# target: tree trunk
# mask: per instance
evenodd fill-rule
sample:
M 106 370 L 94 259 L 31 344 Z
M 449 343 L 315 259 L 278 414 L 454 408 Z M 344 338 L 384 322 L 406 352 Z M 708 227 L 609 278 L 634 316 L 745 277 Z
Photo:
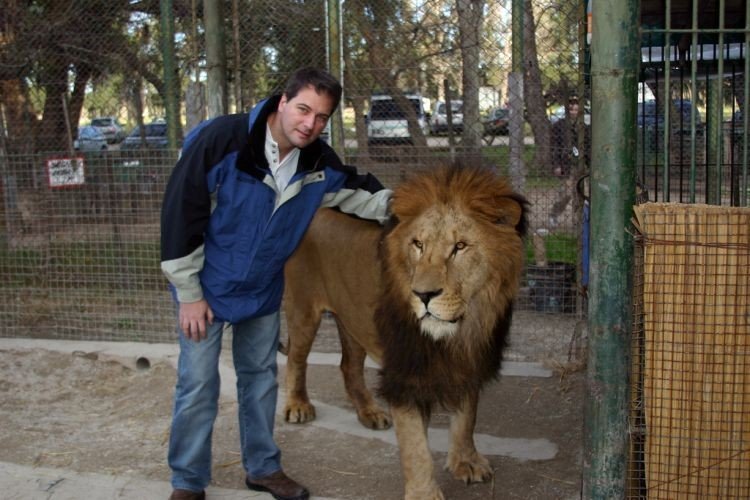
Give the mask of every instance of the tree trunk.
M 524 45 L 524 84 L 526 112 L 526 118 L 531 126 L 536 146 L 534 164 L 537 168 L 547 168 L 550 164 L 550 126 L 546 111 L 546 107 L 540 73 L 535 35 L 536 31 L 532 0 L 525 0 Z
M 43 85 L 45 93 L 45 100 L 42 118 L 41 131 L 36 147 L 37 151 L 61 151 L 66 149 L 66 142 L 67 132 L 65 123 L 67 119 L 64 112 L 62 100 L 63 96 L 67 96 L 67 68 L 64 62 L 59 59 L 55 61 L 49 60 L 47 69 L 43 73 Z
M 223 20 L 221 9 L 221 3 L 216 0 L 204 0 L 204 14 L 206 49 L 208 117 L 212 118 L 227 113 L 226 57 L 224 49 Z
M 25 87 L 21 81 L 17 80 L 0 80 L 0 93 L 3 97 L 3 106 L 4 116 L 0 118 L 5 120 L 5 133 L 9 136 L 6 145 L 9 152 L 16 153 L 27 153 L 33 151 L 33 141 L 29 139 L 36 137 L 39 124 L 30 105 Z
M 92 70 L 87 64 L 76 68 L 76 74 L 75 81 L 68 108 L 68 115 L 74 137 L 77 135 L 77 127 L 80 120 L 81 112 L 83 107 L 86 87 L 92 74 Z
M 480 76 L 479 68 L 480 56 L 480 44 L 481 26 L 483 18 L 484 0 L 457 0 L 457 8 L 460 32 L 462 63 L 463 105 L 463 125 L 462 148 L 470 162 L 480 156 L 481 139 L 483 134 L 482 125 L 479 115 L 479 98 Z M 450 106 L 450 102 L 445 105 Z

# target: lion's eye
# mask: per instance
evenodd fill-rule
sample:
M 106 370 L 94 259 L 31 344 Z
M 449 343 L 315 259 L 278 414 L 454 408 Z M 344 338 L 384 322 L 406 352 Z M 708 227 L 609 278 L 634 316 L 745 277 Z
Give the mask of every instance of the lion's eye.
M 467 244 L 462 241 L 460 241 L 455 244 L 453 249 L 452 256 L 454 256 L 460 251 L 466 248 Z
M 420 240 L 414 239 L 412 242 L 412 243 L 417 249 L 422 250 L 423 248 L 423 244 Z

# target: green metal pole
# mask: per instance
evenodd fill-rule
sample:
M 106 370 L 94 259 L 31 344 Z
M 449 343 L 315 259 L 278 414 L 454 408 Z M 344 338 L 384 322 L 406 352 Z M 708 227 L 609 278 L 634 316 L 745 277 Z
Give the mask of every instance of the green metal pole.
M 168 144 L 170 149 L 178 149 L 178 137 L 180 128 L 178 108 L 178 95 L 177 86 L 178 82 L 176 70 L 174 39 L 174 13 L 172 0 L 160 0 L 160 18 L 164 80 L 165 116 L 167 124 Z
M 628 448 L 628 386 L 630 338 L 632 331 L 632 290 L 633 242 L 628 230 L 635 198 L 635 189 L 637 73 L 640 53 L 638 17 L 639 7 L 638 0 L 594 0 L 592 8 L 592 117 L 590 294 L 588 364 L 585 411 L 583 497 L 589 499 L 620 499 L 625 497 Z

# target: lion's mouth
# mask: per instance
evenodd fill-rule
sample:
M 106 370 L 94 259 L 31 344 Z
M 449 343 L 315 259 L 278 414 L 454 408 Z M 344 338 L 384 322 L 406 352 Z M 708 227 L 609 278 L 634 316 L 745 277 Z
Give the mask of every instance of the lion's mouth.
M 459 322 L 461 317 L 450 319 L 443 319 L 431 313 L 427 312 L 420 318 L 420 331 L 435 340 L 451 337 L 456 334 L 460 328 Z
M 428 319 L 432 319 L 438 321 L 452 324 L 456 324 L 463 319 L 463 315 L 453 319 L 444 319 L 428 311 L 419 319 L 422 321 Z

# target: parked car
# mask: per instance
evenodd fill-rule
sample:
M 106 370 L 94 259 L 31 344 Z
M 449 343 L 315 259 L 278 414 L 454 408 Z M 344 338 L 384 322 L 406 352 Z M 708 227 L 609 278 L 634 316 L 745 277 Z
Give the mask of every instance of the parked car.
M 448 108 L 445 102 L 438 101 L 429 122 L 430 126 L 430 134 L 435 135 L 448 132 L 448 119 L 447 112 Z M 459 133 L 463 131 L 463 102 L 459 100 L 451 100 L 451 120 L 453 131 Z
M 380 145 L 411 144 L 412 140 L 408 126 L 406 113 L 390 95 L 375 94 L 371 96 L 370 109 L 366 117 L 368 138 L 368 145 Z M 428 131 L 428 115 L 425 110 L 423 99 L 419 94 L 407 94 L 406 97 L 413 107 L 416 114 L 418 125 L 425 135 Z
M 168 147 L 167 124 L 163 122 L 156 122 L 144 125 L 145 138 L 141 138 L 141 129 L 137 125 L 124 140 L 121 145 L 121 150 L 146 149 L 165 149 Z
M 485 135 L 495 136 L 500 135 L 508 135 L 508 127 L 509 113 L 508 108 L 498 107 L 490 110 L 490 111 L 483 121 Z
M 637 124 L 639 128 L 659 128 L 663 130 L 664 126 L 664 111 L 657 106 L 657 100 L 648 100 L 637 104 Z M 670 116 L 672 119 L 670 125 L 672 130 L 681 133 L 690 133 L 691 114 L 693 106 L 691 101 L 686 99 L 675 99 L 671 102 L 674 107 L 674 115 Z M 701 116 L 699 111 L 696 107 L 696 129 L 702 128 Z M 677 117 L 676 121 L 673 117 Z
M 123 127 L 118 122 L 116 118 L 112 117 L 100 117 L 92 119 L 91 126 L 96 127 L 105 137 L 108 143 L 112 144 L 121 142 L 126 137 L 126 133 Z
M 91 126 L 79 127 L 77 137 L 74 141 L 74 149 L 78 151 L 99 151 L 108 150 L 107 141 L 104 135 L 100 132 L 98 128 Z
M 662 149 L 664 137 L 664 105 L 657 106 L 657 100 L 647 100 L 637 104 L 638 141 L 645 141 L 646 150 L 652 152 Z M 671 136 L 681 136 L 688 139 L 691 135 L 691 116 L 693 105 L 691 101 L 686 99 L 672 99 L 673 113 L 670 117 L 670 124 Z M 705 127 L 701 120 L 700 113 L 696 107 L 695 130 L 697 136 L 703 136 Z

